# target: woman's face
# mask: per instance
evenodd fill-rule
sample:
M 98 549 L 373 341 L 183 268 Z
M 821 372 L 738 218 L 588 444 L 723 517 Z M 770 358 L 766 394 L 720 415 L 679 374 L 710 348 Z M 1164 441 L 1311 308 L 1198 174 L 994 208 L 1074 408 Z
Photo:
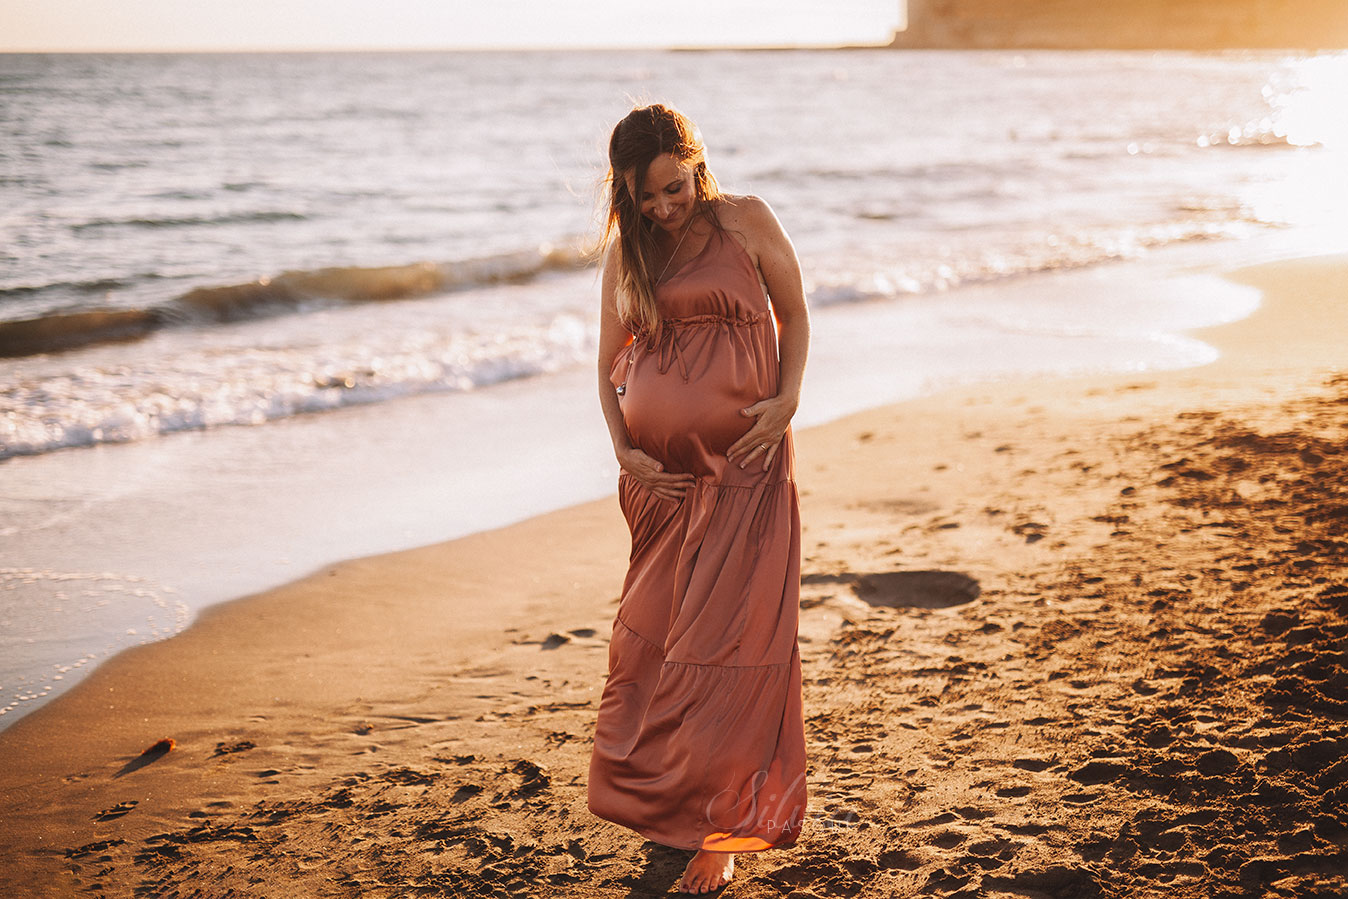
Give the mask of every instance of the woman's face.
M 666 154 L 655 157 L 649 165 L 645 173 L 641 194 L 637 199 L 637 205 L 642 215 L 649 219 L 658 227 L 670 234 L 678 233 L 689 220 L 694 211 L 696 199 L 693 170 L 673 156 Z M 635 178 L 629 174 L 627 184 L 629 191 L 633 191 Z

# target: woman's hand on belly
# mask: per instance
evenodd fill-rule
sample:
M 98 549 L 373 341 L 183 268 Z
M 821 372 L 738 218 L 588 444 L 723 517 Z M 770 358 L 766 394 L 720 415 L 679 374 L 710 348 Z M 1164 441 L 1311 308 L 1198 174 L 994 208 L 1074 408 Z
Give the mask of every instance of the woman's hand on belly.
M 764 472 L 770 468 L 796 408 L 796 404 L 785 397 L 776 396 L 757 402 L 741 411 L 741 415 L 757 419 L 749 430 L 733 443 L 727 452 L 727 459 L 742 469 L 757 457 L 762 456 Z
M 693 485 L 695 478 L 690 473 L 674 474 L 664 472 L 662 464 L 638 448 L 630 448 L 616 454 L 622 469 L 631 474 L 644 486 L 658 497 L 675 501 L 681 500 L 687 488 Z

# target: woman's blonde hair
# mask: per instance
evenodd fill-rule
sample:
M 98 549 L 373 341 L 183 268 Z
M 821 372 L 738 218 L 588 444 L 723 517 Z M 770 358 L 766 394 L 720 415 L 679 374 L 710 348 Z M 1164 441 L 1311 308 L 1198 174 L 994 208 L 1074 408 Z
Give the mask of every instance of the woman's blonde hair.
M 609 144 L 609 206 L 601 241 L 603 252 L 618 252 L 617 309 L 620 318 L 635 332 L 657 333 L 661 322 L 655 302 L 655 280 L 652 263 L 655 253 L 654 224 L 641 214 L 640 201 L 645 173 L 652 160 L 661 155 L 670 155 L 693 170 L 696 212 L 705 214 L 713 224 L 719 226 L 711 207 L 721 191 L 707 167 L 703 142 L 693 123 L 683 114 L 661 103 L 635 108 L 614 127 Z M 633 188 L 629 192 L 627 176 L 633 177 Z

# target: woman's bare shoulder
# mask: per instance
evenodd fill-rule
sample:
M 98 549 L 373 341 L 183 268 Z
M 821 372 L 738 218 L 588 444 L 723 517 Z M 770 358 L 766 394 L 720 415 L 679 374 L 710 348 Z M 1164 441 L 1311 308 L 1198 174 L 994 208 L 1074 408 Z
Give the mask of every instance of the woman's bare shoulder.
M 724 194 L 720 196 L 717 211 L 718 218 L 723 226 L 729 229 L 737 229 L 750 231 L 759 229 L 768 221 L 775 221 L 775 216 L 767 202 L 756 195 L 736 195 Z
M 781 226 L 768 203 L 756 195 L 723 195 L 717 207 L 717 218 L 722 228 L 737 237 L 743 246 L 756 258 L 759 252 L 776 241 L 781 233 Z

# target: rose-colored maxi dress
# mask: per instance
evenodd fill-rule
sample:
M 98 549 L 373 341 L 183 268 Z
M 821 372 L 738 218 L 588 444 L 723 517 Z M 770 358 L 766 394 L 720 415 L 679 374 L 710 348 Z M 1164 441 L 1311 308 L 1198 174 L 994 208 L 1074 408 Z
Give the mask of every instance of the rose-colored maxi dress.
M 679 502 L 658 498 L 625 471 L 619 477 L 619 501 L 632 535 L 631 556 L 609 648 L 609 674 L 601 696 L 589 773 L 588 804 L 592 813 L 673 848 L 742 852 L 793 845 L 799 835 L 807 800 L 798 633 L 800 528 L 791 431 L 787 432 L 768 472 L 759 457 L 742 469 L 726 460 L 727 448 L 753 425 L 739 410 L 778 392 L 779 367 L 775 328 L 756 267 L 735 236 L 717 229 L 697 256 L 657 285 L 655 298 L 665 324 L 658 337 L 641 334 L 615 359 L 612 379 L 631 441 L 670 471 L 693 473 L 697 481 Z

